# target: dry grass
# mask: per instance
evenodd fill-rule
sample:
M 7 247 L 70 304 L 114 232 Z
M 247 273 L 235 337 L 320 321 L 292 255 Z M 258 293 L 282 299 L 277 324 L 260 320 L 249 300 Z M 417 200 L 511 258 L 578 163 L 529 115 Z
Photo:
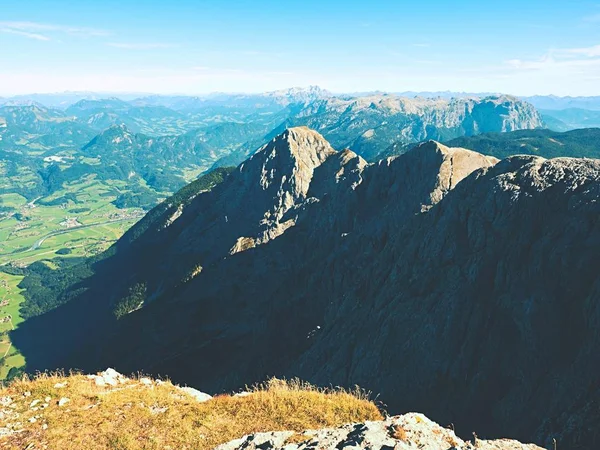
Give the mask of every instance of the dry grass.
M 115 388 L 98 386 L 85 376 L 75 374 L 67 377 L 59 375 L 41 375 L 32 380 L 25 379 L 16 381 L 8 387 L 0 389 L 0 397 L 9 397 L 13 399 L 19 417 L 7 420 L 24 431 L 0 439 L 0 448 L 57 449 L 209 449 L 217 445 L 253 432 L 287 430 L 299 432 L 308 429 L 337 426 L 346 423 L 383 419 L 378 409 L 361 391 L 321 390 L 296 380 L 286 381 L 274 379 L 262 385 L 252 388 L 253 394 L 243 397 L 219 396 L 201 404 L 169 383 L 144 385 L 136 379 Z M 33 400 L 41 400 L 37 407 L 44 404 L 47 397 L 51 398 L 47 407 L 33 411 L 30 406 Z M 64 397 L 71 399 L 66 405 L 58 406 L 58 400 Z M 67 381 L 67 386 L 60 388 L 54 386 Z
M 394 425 L 390 431 L 390 436 L 395 439 L 397 439 L 403 441 L 408 441 L 408 438 L 406 430 L 401 426 L 399 425 Z
M 455 438 L 451 436 L 447 436 L 446 438 L 446 442 L 450 445 L 450 448 L 458 448 L 459 444 L 458 440 Z
M 294 433 L 294 434 L 287 438 L 285 442 L 286 446 L 288 444 L 301 444 L 311 440 L 311 437 L 300 433 Z

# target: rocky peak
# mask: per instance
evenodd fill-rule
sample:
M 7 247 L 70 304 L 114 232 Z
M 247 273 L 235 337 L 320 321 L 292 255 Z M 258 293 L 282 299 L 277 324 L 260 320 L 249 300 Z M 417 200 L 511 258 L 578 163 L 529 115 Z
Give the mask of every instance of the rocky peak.
M 424 161 L 430 161 L 437 170 L 437 182 L 430 195 L 430 202 L 429 206 L 437 203 L 452 189 L 462 180 L 476 170 L 483 168 L 488 168 L 495 165 L 499 160 L 496 158 L 488 156 L 469 150 L 461 148 L 451 148 L 435 141 L 428 141 L 416 147 L 412 152 L 418 153 L 418 157 Z M 428 205 L 423 205 L 426 210 Z
M 170 215 L 176 214 L 177 219 L 173 222 L 166 218 L 164 223 L 169 223 L 166 233 L 176 240 L 170 249 L 174 259 L 182 260 L 174 255 L 188 254 L 195 264 L 205 265 L 232 254 L 252 248 L 276 238 L 295 225 L 299 210 L 306 199 L 316 169 L 331 156 L 337 153 L 320 134 L 305 127 L 288 129 L 274 138 L 232 172 L 227 181 L 211 192 L 197 197 L 183 211 L 172 211 Z
M 282 234 L 286 229 L 295 224 L 296 216 L 292 211 L 305 200 L 315 171 L 327 158 L 336 152 L 320 134 L 305 127 L 287 129 L 259 150 L 233 174 L 233 183 L 238 186 L 243 185 L 243 195 L 237 187 L 231 194 L 245 203 L 231 213 L 235 218 L 243 209 L 248 212 L 243 219 L 246 223 L 244 227 L 251 235 L 245 234 L 239 237 L 237 243 L 232 249 L 232 253 L 266 242 Z M 255 216 L 258 211 L 261 216 Z
M 240 168 L 240 172 L 254 172 L 256 165 L 260 165 L 260 184 L 263 190 L 267 190 L 275 183 L 280 183 L 282 193 L 287 192 L 295 198 L 306 195 L 315 168 L 322 164 L 329 156 L 335 153 L 332 147 L 320 134 L 305 127 L 289 128 L 263 147 L 245 163 Z
M 394 218 L 393 223 L 407 219 L 416 214 L 427 211 L 434 205 L 438 203 L 466 177 L 476 170 L 492 167 L 499 160 L 465 149 L 447 147 L 435 141 L 428 141 L 399 156 L 387 158 L 366 168 L 363 175 L 364 183 L 359 192 L 362 204 L 358 211 L 365 214 L 366 221 L 373 214 L 381 213 L 382 207 L 386 216 Z

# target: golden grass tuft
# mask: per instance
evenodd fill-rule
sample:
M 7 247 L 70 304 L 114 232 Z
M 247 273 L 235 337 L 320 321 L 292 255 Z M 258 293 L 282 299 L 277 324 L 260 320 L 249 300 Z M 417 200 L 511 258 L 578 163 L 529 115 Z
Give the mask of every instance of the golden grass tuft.
M 0 397 L 11 397 L 17 406 L 14 410 L 20 414 L 18 421 L 23 431 L 0 440 L 0 448 L 113 449 L 211 449 L 218 445 L 254 432 L 288 430 L 295 432 L 383 418 L 376 405 L 367 399 L 367 395 L 362 390 L 348 391 L 340 389 L 319 389 L 298 380 L 282 380 L 274 379 L 250 389 L 253 394 L 242 397 L 221 395 L 201 404 L 167 381 L 160 384 L 144 385 L 136 379 L 117 387 L 99 387 L 91 380 L 82 374 L 41 374 L 33 379 L 23 378 L 0 390 Z M 33 411 L 30 406 L 33 399 L 42 401 L 36 406 L 44 405 L 46 397 L 52 397 L 47 407 Z M 64 406 L 58 406 L 58 401 L 63 397 L 71 399 Z M 60 388 L 54 386 L 65 382 L 67 386 Z M 33 417 L 37 420 L 33 423 L 28 420 Z
M 294 434 L 287 438 L 285 442 L 286 446 L 288 444 L 302 444 L 307 442 L 311 440 L 311 437 L 300 433 L 294 433 Z
M 399 425 L 395 425 L 391 427 L 390 434 L 391 437 L 402 441 L 408 441 L 408 438 L 406 430 L 401 426 Z

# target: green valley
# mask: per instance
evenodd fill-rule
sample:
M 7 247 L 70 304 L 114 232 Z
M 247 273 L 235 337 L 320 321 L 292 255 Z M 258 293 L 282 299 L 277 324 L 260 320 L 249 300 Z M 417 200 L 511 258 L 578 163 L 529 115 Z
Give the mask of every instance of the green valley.
M 0 378 L 5 378 L 11 368 L 23 367 L 24 359 L 12 345 L 7 332 L 17 327 L 23 319 L 20 307 L 25 299 L 18 286 L 24 276 L 13 273 L 14 269 L 22 269 L 39 260 L 53 270 L 55 266 L 52 260 L 57 257 L 66 258 L 88 257 L 104 251 L 145 213 L 141 208 L 118 209 L 112 202 L 118 197 L 118 182 L 98 182 L 93 175 L 77 182 L 67 184 L 64 188 L 47 197 L 42 197 L 30 202 L 18 194 L 0 194 L 0 205 L 11 212 L 0 213 Z M 54 202 L 65 197 L 70 197 L 66 201 Z M 126 189 L 126 185 L 119 188 Z

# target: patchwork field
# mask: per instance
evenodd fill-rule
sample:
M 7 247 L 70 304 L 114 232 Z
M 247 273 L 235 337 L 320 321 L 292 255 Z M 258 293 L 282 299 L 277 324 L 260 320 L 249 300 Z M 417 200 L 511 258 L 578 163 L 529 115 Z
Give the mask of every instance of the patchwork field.
M 125 209 L 118 209 L 111 203 L 122 191 L 127 189 L 125 183 L 116 181 L 109 184 L 97 181 L 93 176 L 71 184 L 50 196 L 30 202 L 18 194 L 0 194 L 0 206 L 12 208 L 12 212 L 0 213 L 0 266 L 9 264 L 14 266 L 23 267 L 37 261 L 44 261 L 48 267 L 53 268 L 52 259 L 56 257 L 75 257 L 90 256 L 105 250 L 143 215 L 143 210 L 135 208 Z M 0 271 L 0 379 L 5 378 L 12 367 L 22 367 L 26 361 L 10 341 L 9 332 L 18 326 L 22 319 L 19 313 L 19 308 L 24 299 L 18 286 L 23 277 L 8 274 Z

